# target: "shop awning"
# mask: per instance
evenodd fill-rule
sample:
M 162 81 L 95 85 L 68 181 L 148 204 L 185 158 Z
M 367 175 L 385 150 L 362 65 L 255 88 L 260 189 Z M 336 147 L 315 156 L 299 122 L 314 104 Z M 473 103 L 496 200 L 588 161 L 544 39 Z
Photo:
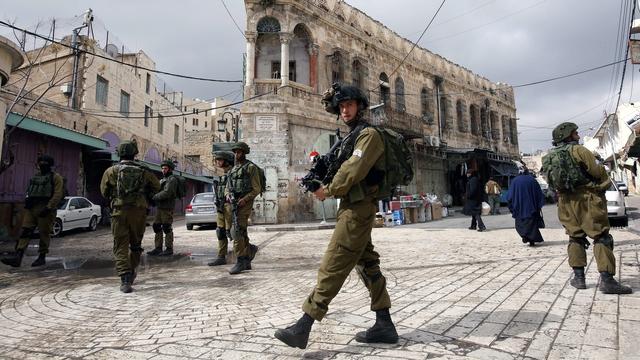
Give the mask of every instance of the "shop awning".
M 500 175 L 505 176 L 517 176 L 518 174 L 518 170 L 517 166 L 513 163 L 507 162 L 497 162 L 493 161 L 489 163 L 490 167 Z
M 7 116 L 6 125 L 17 127 L 21 129 L 38 133 L 57 138 L 80 144 L 96 149 L 106 149 L 108 145 L 106 141 L 102 139 L 88 135 L 50 123 L 39 120 L 29 117 L 22 119 L 22 115 L 11 113 Z

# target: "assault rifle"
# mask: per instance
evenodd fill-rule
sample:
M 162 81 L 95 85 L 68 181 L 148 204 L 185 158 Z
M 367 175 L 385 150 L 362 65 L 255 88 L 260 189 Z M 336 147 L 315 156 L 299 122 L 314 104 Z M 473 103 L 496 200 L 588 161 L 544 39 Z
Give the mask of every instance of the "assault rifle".
M 300 186 L 304 188 L 306 192 L 315 192 L 323 185 L 329 184 L 337 172 L 342 162 L 338 161 L 338 151 L 342 143 L 343 139 L 340 135 L 339 129 L 336 129 L 336 135 L 338 140 L 331 148 L 327 154 L 318 156 L 313 161 L 313 165 L 309 172 L 300 181 Z
M 238 220 L 238 200 L 236 195 L 238 195 L 233 192 L 230 192 L 230 196 L 229 194 L 230 199 L 232 214 L 232 221 L 231 236 L 233 240 L 239 239 L 240 230 Z

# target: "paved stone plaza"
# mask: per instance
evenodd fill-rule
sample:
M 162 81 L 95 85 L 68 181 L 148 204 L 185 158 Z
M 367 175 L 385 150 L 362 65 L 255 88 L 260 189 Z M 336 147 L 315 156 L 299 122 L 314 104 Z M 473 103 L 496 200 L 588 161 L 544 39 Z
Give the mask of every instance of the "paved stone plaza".
M 393 304 L 391 312 L 401 338 L 397 345 L 365 345 L 354 342 L 354 334 L 372 325 L 375 315 L 369 309 L 368 294 L 353 272 L 330 308 L 327 318 L 313 327 L 309 346 L 305 351 L 286 347 L 273 337 L 274 329 L 291 324 L 301 315 L 300 304 L 314 286 L 317 267 L 332 230 L 292 231 L 250 231 L 251 241 L 261 247 L 251 271 L 231 277 L 227 272 L 229 266 L 213 268 L 203 265 L 215 252 L 215 230 L 185 231 L 183 223 L 176 223 L 176 250 L 184 255 L 168 259 L 146 259 L 131 294 L 120 294 L 110 261 L 111 239 L 106 229 L 93 233 L 74 233 L 53 241 L 51 259 L 45 269 L 30 269 L 36 250 L 31 248 L 22 268 L 16 270 L 0 265 L 0 358 L 165 359 L 205 358 L 242 359 L 276 359 L 293 358 L 344 359 L 358 358 L 445 359 L 469 358 L 486 359 L 640 359 L 640 293 L 623 296 L 605 295 L 596 290 L 598 275 L 591 257 L 587 275 L 588 290 L 577 291 L 567 283 L 572 273 L 566 262 L 566 238 L 555 218 L 555 207 L 545 207 L 548 228 L 543 230 L 545 244 L 532 248 L 520 243 L 509 215 L 485 217 L 489 231 L 483 233 L 467 230 L 469 219 L 459 216 L 424 224 L 374 229 L 374 244 L 382 256 L 382 265 Z M 621 282 L 640 290 L 639 253 L 640 236 L 632 230 L 615 230 L 616 252 Z M 149 227 L 143 246 L 150 248 L 153 240 Z

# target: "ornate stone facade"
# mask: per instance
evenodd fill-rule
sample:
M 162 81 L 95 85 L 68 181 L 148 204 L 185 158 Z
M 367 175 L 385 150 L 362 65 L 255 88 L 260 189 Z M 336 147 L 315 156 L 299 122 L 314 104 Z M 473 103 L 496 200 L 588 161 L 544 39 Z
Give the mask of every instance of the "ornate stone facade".
M 256 0 L 245 0 L 247 24 L 247 53 L 245 99 L 250 99 L 241 107 L 243 139 L 253 147 L 250 158 L 267 169 L 267 178 L 272 184 L 256 206 L 257 222 L 292 222 L 321 218 L 321 208 L 308 196 L 302 195 L 296 181 L 309 169 L 308 154 L 312 151 L 326 152 L 334 140 L 335 128 L 343 128 L 334 117 L 323 111 L 319 95 L 334 82 L 353 84 L 366 91 L 372 104 L 370 116 L 373 123 L 390 127 L 404 134 L 414 148 L 416 174 L 414 182 L 403 191 L 411 193 L 429 192 L 441 195 L 452 192 L 452 172 L 467 160 L 464 156 L 450 155 L 478 151 L 495 160 L 505 160 L 518 156 L 516 113 L 513 89 L 507 85 L 493 82 L 420 47 L 413 49 L 413 44 L 357 9 L 339 0 L 282 0 L 267 2 Z M 332 215 L 335 210 L 332 204 L 326 204 L 325 209 Z

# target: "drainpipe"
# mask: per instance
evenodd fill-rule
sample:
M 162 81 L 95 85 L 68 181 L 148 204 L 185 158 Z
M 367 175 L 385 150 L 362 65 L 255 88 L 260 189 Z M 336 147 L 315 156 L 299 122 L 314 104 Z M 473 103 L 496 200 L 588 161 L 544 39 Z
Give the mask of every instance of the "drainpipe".
M 436 76 L 434 80 L 435 84 L 436 92 L 436 105 L 437 109 L 436 109 L 438 116 L 438 132 L 439 138 L 441 141 L 442 137 L 442 127 L 441 108 L 441 104 L 440 87 L 443 81 L 442 77 Z

